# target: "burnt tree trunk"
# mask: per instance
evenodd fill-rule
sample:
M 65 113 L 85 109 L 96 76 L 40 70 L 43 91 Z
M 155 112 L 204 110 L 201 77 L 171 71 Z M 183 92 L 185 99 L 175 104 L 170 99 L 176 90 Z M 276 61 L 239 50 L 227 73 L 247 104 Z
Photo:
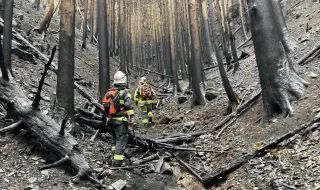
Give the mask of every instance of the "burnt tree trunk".
M 60 31 L 59 40 L 59 57 L 57 79 L 57 87 L 56 92 L 57 96 L 56 103 L 56 113 L 59 118 L 57 119 L 67 116 L 73 120 L 74 114 L 74 58 L 75 36 L 75 0 L 71 0 L 69 1 L 61 1 Z
M 41 33 L 47 30 L 47 28 L 48 28 L 51 21 L 51 19 L 54 13 L 54 0 L 50 0 L 49 2 L 49 6 L 47 8 L 45 15 L 40 23 L 40 24 L 39 28 L 35 29 L 37 32 Z
M 94 26 L 94 0 L 91 0 L 90 3 L 90 36 L 89 40 L 92 45 L 93 42 Z
M 269 1 L 250 0 L 249 4 L 250 10 L 250 23 L 253 42 L 255 51 L 259 74 L 263 97 L 263 102 L 265 114 L 264 120 L 269 119 L 276 113 L 283 113 L 286 115 L 293 115 L 293 109 L 290 102 L 298 99 L 302 97 L 307 84 L 290 66 L 290 60 L 285 49 L 285 44 L 282 40 L 282 29 L 278 24 L 279 15 L 276 14 L 277 10 L 274 10 L 273 3 Z
M 189 20 L 190 24 L 191 40 L 191 61 L 190 68 L 192 80 L 193 96 L 193 104 L 198 105 L 205 105 L 206 103 L 205 95 L 205 91 L 202 68 L 200 48 L 200 43 L 197 18 L 197 13 L 198 5 L 196 0 L 190 0 L 189 5 Z
M 223 85 L 229 100 L 231 108 L 233 109 L 229 111 L 229 112 L 236 108 L 236 107 L 240 102 L 240 100 L 238 96 L 233 90 L 229 80 L 227 76 L 227 74 L 224 68 L 223 61 L 222 52 L 219 47 L 218 40 L 217 41 L 218 37 L 217 34 L 218 30 L 214 27 L 213 28 L 213 35 L 214 33 L 213 39 L 213 43 L 216 55 L 219 70 Z M 216 16 L 212 11 L 212 17 L 214 21 L 216 17 Z
M 207 9 L 208 4 L 207 0 L 202 0 L 202 13 L 203 23 L 204 37 L 204 41 L 206 48 L 206 56 L 209 63 L 208 65 L 211 66 L 215 65 L 215 57 L 214 52 L 211 41 L 210 36 L 209 28 L 208 17 L 208 7 Z
M 68 160 L 66 161 L 77 174 L 77 177 L 85 177 L 86 175 L 90 175 L 91 169 L 83 156 L 80 151 L 77 147 L 78 143 L 67 131 L 63 136 L 59 134 L 60 132 L 60 126 L 53 120 L 35 109 L 31 108 L 31 103 L 28 98 L 23 92 L 21 88 L 13 81 L 6 81 L 1 78 L 0 81 L 0 102 L 7 104 L 10 109 L 7 109 L 8 115 L 12 117 L 16 122 L 21 121 L 23 125 L 21 125 L 14 130 L 24 129 L 29 132 L 36 137 L 39 142 L 51 152 L 55 154 L 60 158 L 68 157 Z
M 11 62 L 12 64 L 11 58 L 12 40 L 12 24 L 13 12 L 13 8 L 14 0 L 6 0 L 5 9 L 4 20 L 3 39 L 3 46 L 4 62 L 6 66 L 7 70 L 8 68 L 12 75 L 13 73 L 12 74 Z
M 124 0 L 120 0 L 119 3 L 119 27 L 119 31 L 120 49 L 120 70 L 125 73 L 126 73 L 125 55 L 125 47 L 124 30 L 125 25 L 124 6 L 124 2 L 120 2 Z
M 287 53 L 294 51 L 294 49 L 298 46 L 296 41 L 289 32 L 285 21 L 280 3 L 280 0 L 271 0 L 272 4 L 273 12 L 275 16 L 276 20 L 275 21 L 280 29 L 281 35 L 281 40 L 283 41 L 283 45 Z
M 179 84 L 178 83 L 177 66 L 176 53 L 175 48 L 174 29 L 174 4 L 173 0 L 169 0 L 168 4 L 169 8 L 168 7 L 169 13 L 169 21 L 168 25 L 169 27 L 170 45 L 170 49 L 171 67 L 173 79 L 173 95 L 176 96 L 177 94 Z
M 106 20 L 107 22 L 106 13 L 106 1 L 104 0 L 99 0 L 98 9 L 98 22 L 99 28 L 98 26 L 99 32 L 98 30 L 99 39 L 98 43 L 99 53 L 99 94 L 101 99 L 103 96 L 110 87 L 110 74 L 109 55 L 108 40 L 107 35 L 107 31 Z
M 88 32 L 87 25 L 87 21 L 88 17 L 87 19 L 88 11 L 88 0 L 85 0 L 85 7 L 84 16 L 83 27 L 83 31 L 82 42 L 83 40 L 82 44 L 82 48 L 86 48 L 87 30 Z
M 0 3 L 0 17 L 4 19 L 5 8 L 6 0 L 1 0 Z
M 9 80 L 9 77 L 8 72 L 5 65 L 3 53 L 3 47 L 1 42 L 2 40 L 0 36 L 0 65 L 2 76 L 4 80 Z M 0 28 L 0 35 L 3 35 L 3 30 L 4 29 Z

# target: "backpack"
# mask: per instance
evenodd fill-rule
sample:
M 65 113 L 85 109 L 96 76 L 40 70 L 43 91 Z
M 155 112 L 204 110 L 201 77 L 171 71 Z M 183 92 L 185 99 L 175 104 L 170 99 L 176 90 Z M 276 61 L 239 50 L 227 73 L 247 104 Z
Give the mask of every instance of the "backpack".
M 142 85 L 141 88 L 141 95 L 142 99 L 151 99 L 153 95 L 153 92 L 150 86 L 146 85 Z
M 120 98 L 119 91 L 115 89 L 109 89 L 102 100 L 102 104 L 104 107 L 106 114 L 106 115 L 111 116 L 116 114 L 124 109 L 120 102 Z

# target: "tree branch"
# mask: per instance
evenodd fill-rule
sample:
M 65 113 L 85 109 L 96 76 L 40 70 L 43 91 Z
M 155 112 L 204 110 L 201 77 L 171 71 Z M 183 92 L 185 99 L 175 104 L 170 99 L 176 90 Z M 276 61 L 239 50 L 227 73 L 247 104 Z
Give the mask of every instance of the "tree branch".
M 318 44 L 309 52 L 304 56 L 297 61 L 296 64 L 300 65 L 304 65 L 304 62 L 315 53 L 320 49 L 320 43 Z
M 45 78 L 45 76 L 46 76 L 52 62 L 56 51 L 56 46 L 54 46 L 52 50 L 51 56 L 48 62 L 45 66 L 45 68 L 41 78 L 39 82 L 39 84 L 36 95 L 35 94 L 35 98 L 32 104 L 33 109 L 35 109 L 39 107 L 39 105 L 41 98 L 41 93 Z

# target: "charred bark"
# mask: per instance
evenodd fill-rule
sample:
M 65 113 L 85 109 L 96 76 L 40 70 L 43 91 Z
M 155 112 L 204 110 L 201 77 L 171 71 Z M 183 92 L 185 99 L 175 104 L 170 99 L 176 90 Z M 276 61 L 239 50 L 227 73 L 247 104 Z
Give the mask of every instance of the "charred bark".
M 173 95 L 176 96 L 179 89 L 177 70 L 177 64 L 175 47 L 174 28 L 174 4 L 173 0 L 168 0 L 169 12 L 169 19 L 170 21 L 169 26 L 170 44 L 170 55 L 171 61 L 170 59 L 173 79 Z
M 203 23 L 204 37 L 204 41 L 206 48 L 206 56 L 208 60 L 209 64 L 207 65 L 211 66 L 215 65 L 215 57 L 213 48 L 210 37 L 209 27 L 208 14 L 208 10 L 207 5 L 208 7 L 208 1 L 206 0 L 202 0 L 202 13 Z
M 36 31 L 40 33 L 41 33 L 47 30 L 47 28 L 48 28 L 51 21 L 51 19 L 54 13 L 54 0 L 50 0 L 49 2 L 49 6 L 48 6 L 44 17 L 40 23 L 40 26 L 34 30 Z
M 87 25 L 87 21 L 88 17 L 87 19 L 88 15 L 87 17 L 88 13 L 88 0 L 85 0 L 85 9 L 84 13 L 83 28 L 82 43 L 82 48 L 86 48 L 87 30 L 88 32 Z
M 190 24 L 191 40 L 191 61 L 190 68 L 192 80 L 193 96 L 193 104 L 200 105 L 204 105 L 206 104 L 204 83 L 203 74 L 202 69 L 203 71 L 201 60 L 200 43 L 197 18 L 197 10 L 198 5 L 196 0 L 190 0 L 189 7 L 189 20 Z
M 61 1 L 60 31 L 59 40 L 59 57 L 57 79 L 57 87 L 56 92 L 57 96 L 56 103 L 55 107 L 56 111 L 55 113 L 59 120 L 67 115 L 72 119 L 74 115 L 74 58 L 75 36 L 75 0 L 68 1 Z
M 12 64 L 11 58 L 12 40 L 12 26 L 13 12 L 13 8 L 14 0 L 6 0 L 5 9 L 4 20 L 3 39 L 3 50 L 4 62 L 6 66 L 6 67 L 11 73 L 11 75 L 13 75 L 11 66 Z
M 277 21 L 279 15 L 275 14 L 273 10 L 273 3 L 270 1 L 251 0 L 249 5 L 250 9 L 250 16 L 251 30 L 258 68 L 263 97 L 263 102 L 265 114 L 264 120 L 270 119 L 275 113 L 283 113 L 286 115 L 293 115 L 293 109 L 290 102 L 298 99 L 302 97 L 307 85 L 306 81 L 299 76 L 291 66 L 290 60 L 286 51 L 285 45 L 282 39 L 282 32 L 283 28 L 280 28 Z
M 5 8 L 6 0 L 1 0 L 0 3 L 0 17 L 4 19 Z
M 90 36 L 89 40 L 92 45 L 93 42 L 94 26 L 94 0 L 91 0 L 90 3 Z
M 99 94 L 101 99 L 102 97 L 110 87 L 110 67 L 108 42 L 106 20 L 107 22 L 106 13 L 106 1 L 104 0 L 99 0 L 98 9 L 98 22 L 99 28 L 98 26 L 99 32 L 98 30 L 99 40 L 98 44 L 99 52 Z
M 9 80 L 9 77 L 8 72 L 6 68 L 6 66 L 4 60 L 3 51 L 3 47 L 1 42 L 2 40 L 0 36 L 0 65 L 2 76 L 4 80 Z M 0 35 L 3 35 L 3 30 L 4 29 L 0 28 Z
M 214 35 L 213 42 L 214 47 L 218 64 L 218 66 L 219 70 L 223 85 L 227 95 L 230 102 L 231 109 L 233 109 L 229 111 L 233 111 L 240 102 L 240 99 L 236 93 L 233 90 L 229 80 L 226 72 L 223 65 L 223 60 L 220 48 L 219 47 L 217 40 L 218 36 L 216 35 L 217 33 L 217 31 L 215 27 L 214 26 L 213 31 Z M 214 13 L 213 12 L 212 16 L 214 19 L 216 17 Z

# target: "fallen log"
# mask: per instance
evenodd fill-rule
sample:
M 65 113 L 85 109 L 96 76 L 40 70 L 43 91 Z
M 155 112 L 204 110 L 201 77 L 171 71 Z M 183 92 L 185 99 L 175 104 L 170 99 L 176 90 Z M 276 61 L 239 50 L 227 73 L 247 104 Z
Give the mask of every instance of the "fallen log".
M 156 74 L 162 76 L 169 77 L 167 78 L 171 78 L 173 77 L 162 73 L 161 73 L 147 69 L 137 66 L 129 64 L 131 66 L 145 71 Z
M 246 52 L 243 52 L 243 50 L 240 56 L 239 55 L 238 61 L 242 60 L 248 57 L 250 55 Z M 211 66 L 209 67 L 203 68 L 203 71 L 207 71 L 212 69 L 218 67 L 218 65 L 213 65 L 215 66 Z M 233 60 L 231 60 L 231 63 L 235 63 L 235 61 Z M 223 65 L 227 65 L 226 61 Z
M 272 139 L 265 143 L 264 143 L 263 147 L 251 153 L 248 153 L 244 155 L 227 165 L 218 169 L 209 176 L 203 180 L 203 184 L 207 187 L 211 187 L 212 186 L 220 180 L 224 178 L 229 174 L 236 170 L 250 160 L 254 158 L 259 155 L 267 153 L 266 152 L 266 150 L 275 148 L 279 144 L 288 139 L 299 133 L 301 133 L 305 134 L 316 129 L 320 127 L 320 123 L 314 123 L 314 121 L 310 123 L 297 128 L 282 135 L 276 138 Z
M 179 134 L 175 134 L 171 136 L 167 137 L 167 139 L 180 137 L 180 139 L 181 141 L 190 139 L 190 135 L 193 138 L 199 137 L 199 136 L 212 133 L 220 129 L 232 119 L 234 118 L 238 118 L 241 115 L 253 105 L 261 95 L 261 91 L 260 90 L 257 94 L 252 97 L 247 101 L 239 107 L 233 112 L 226 117 L 216 125 L 214 126 L 209 130 L 200 131 L 196 132 L 183 134 L 184 135 Z
M 319 44 L 315 46 L 312 50 L 305 55 L 296 62 L 297 65 L 304 65 L 305 61 L 309 58 L 315 53 L 319 50 L 320 50 L 320 42 Z
M 194 175 L 202 184 L 204 179 L 195 171 L 186 163 L 179 158 L 173 153 L 170 152 L 171 155 L 183 166 L 193 175 Z
M 92 170 L 79 150 L 77 141 L 67 132 L 62 133 L 59 125 L 52 119 L 40 112 L 36 106 L 39 105 L 40 98 L 36 98 L 32 104 L 28 98 L 16 82 L 13 80 L 4 79 L 0 74 L 0 102 L 5 105 L 7 113 L 17 123 L 1 129 L 0 133 L 16 132 L 23 129 L 30 133 L 37 138 L 38 142 L 49 151 L 55 154 L 61 159 L 51 164 L 43 166 L 39 169 L 45 169 L 55 167 L 67 163 L 76 174 L 72 179 L 76 180 L 84 178 L 88 179 L 97 184 L 101 185 L 99 181 L 92 177 Z M 2 72 L 7 72 L 5 66 L 1 64 Z M 41 91 L 41 87 L 39 87 L 37 91 Z M 40 96 L 40 92 L 37 92 L 37 96 Z M 40 85 L 44 82 L 42 79 Z
M 251 40 L 252 40 L 252 35 L 251 37 L 247 39 L 247 40 L 243 42 L 238 46 L 237 47 L 238 50 L 240 48 Z
M 133 165 L 140 165 L 145 163 L 159 158 L 159 156 L 157 152 L 156 154 L 154 154 L 144 158 L 137 161 L 133 162 Z

